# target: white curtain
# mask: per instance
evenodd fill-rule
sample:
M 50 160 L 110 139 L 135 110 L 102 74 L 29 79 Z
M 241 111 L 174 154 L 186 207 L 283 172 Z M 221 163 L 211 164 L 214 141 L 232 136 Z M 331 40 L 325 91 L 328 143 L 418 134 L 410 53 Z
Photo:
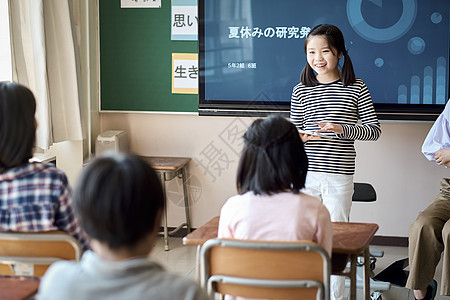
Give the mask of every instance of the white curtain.
M 11 32 L 12 64 L 13 68 L 13 81 L 20 83 L 30 88 L 35 95 L 37 103 L 37 113 L 38 127 L 36 137 L 36 146 L 43 149 L 47 149 L 55 142 L 83 139 L 80 115 L 78 72 L 78 49 L 75 45 L 76 39 L 74 35 L 73 25 L 69 0 L 9 0 Z

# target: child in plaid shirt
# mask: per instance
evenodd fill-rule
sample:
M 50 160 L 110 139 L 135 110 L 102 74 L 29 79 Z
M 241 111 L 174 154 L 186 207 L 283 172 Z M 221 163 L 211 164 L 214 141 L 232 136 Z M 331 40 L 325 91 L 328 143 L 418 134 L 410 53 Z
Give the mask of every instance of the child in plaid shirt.
M 11 231 L 28 232 L 61 230 L 70 234 L 79 240 L 85 250 L 87 246 L 87 241 L 76 221 L 70 204 L 71 200 L 71 190 L 66 176 L 64 172 L 47 163 L 29 162 L 32 155 L 35 139 L 35 133 L 37 125 L 35 117 L 36 103 L 32 92 L 27 88 L 19 84 L 8 82 L 0 82 L 0 231 Z

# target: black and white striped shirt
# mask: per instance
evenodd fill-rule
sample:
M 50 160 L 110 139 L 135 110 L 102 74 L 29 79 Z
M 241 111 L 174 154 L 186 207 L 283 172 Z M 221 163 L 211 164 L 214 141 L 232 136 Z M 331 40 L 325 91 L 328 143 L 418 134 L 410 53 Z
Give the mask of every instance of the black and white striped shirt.
M 344 87 L 341 80 L 326 84 L 320 84 L 313 86 L 306 86 L 300 83 L 294 87 L 291 100 L 290 121 L 300 130 L 315 131 L 321 129 L 313 122 L 329 122 L 342 125 L 344 134 L 326 133 L 336 138 L 332 139 L 323 138 L 309 141 L 305 144 L 305 150 L 307 154 L 309 163 L 309 171 L 350 175 L 354 175 L 356 152 L 354 146 L 354 140 L 377 140 L 381 134 L 380 124 L 375 113 L 369 90 L 361 79 L 357 79 L 354 84 Z M 357 124 L 358 120 L 362 122 Z

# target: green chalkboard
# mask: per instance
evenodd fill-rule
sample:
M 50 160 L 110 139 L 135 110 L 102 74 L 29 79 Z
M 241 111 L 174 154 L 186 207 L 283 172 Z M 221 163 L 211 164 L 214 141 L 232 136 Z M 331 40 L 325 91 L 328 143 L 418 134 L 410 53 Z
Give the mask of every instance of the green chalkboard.
M 100 105 L 102 111 L 152 111 L 175 112 L 198 112 L 198 96 L 194 94 L 171 94 L 171 77 L 172 53 L 197 53 L 198 49 L 197 41 L 171 41 L 171 0 L 162 0 L 162 8 L 120 8 L 120 0 L 99 0 L 100 43 L 100 78 L 101 96 Z

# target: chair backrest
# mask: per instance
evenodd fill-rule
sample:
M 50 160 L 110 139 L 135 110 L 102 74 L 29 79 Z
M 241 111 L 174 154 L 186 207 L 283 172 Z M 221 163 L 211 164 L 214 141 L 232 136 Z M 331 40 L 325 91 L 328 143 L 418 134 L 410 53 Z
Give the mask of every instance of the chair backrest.
M 354 193 L 352 199 L 352 201 L 359 202 L 372 202 L 376 201 L 377 197 L 376 192 L 374 188 L 371 184 L 367 183 L 356 183 L 355 181 L 354 186 Z
M 0 232 L 0 275 L 9 275 L 26 276 L 41 277 L 52 263 L 59 260 L 79 260 L 81 255 L 81 247 L 79 243 L 75 238 L 64 232 L 60 231 L 52 232 L 32 232 L 28 233 L 16 232 Z
M 321 296 L 317 299 L 329 299 L 331 266 L 328 254 L 322 247 L 310 241 L 284 242 L 263 242 L 240 240 L 213 239 L 208 241 L 202 246 L 200 255 L 201 275 L 201 284 L 211 296 L 216 292 L 222 294 L 252 298 L 277 299 L 316 299 L 317 293 Z

